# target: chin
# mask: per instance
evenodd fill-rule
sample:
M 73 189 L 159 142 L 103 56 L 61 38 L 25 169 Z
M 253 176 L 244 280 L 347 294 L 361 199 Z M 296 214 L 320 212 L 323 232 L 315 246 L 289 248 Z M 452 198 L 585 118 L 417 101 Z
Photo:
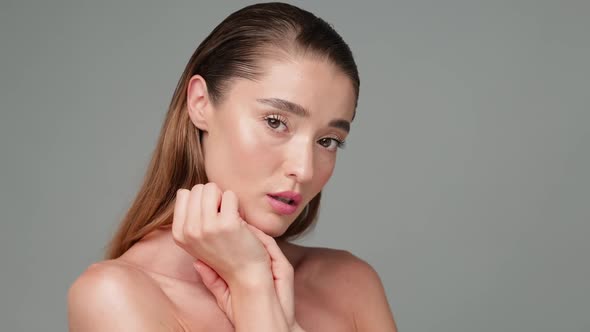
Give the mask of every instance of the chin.
M 285 233 L 291 223 L 287 223 L 284 219 L 274 214 L 270 214 L 272 215 L 268 215 L 256 217 L 256 216 L 252 219 L 245 219 L 249 224 L 257 228 L 262 231 L 266 234 L 272 237 L 276 237 L 280 236 Z
M 285 227 L 278 227 L 268 224 L 251 224 L 262 231 L 266 234 L 272 237 L 277 237 L 281 235 L 285 232 L 287 228 Z

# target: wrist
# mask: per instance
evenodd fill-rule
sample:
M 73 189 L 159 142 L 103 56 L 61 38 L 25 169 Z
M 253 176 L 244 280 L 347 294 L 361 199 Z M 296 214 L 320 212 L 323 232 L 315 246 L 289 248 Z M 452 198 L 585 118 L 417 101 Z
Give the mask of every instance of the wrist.
M 232 299 L 232 307 L 235 321 L 234 325 L 235 331 L 270 331 L 293 332 L 285 318 L 274 288 L 274 284 L 272 278 L 269 283 L 265 278 L 252 278 L 257 275 L 253 273 L 252 277 L 237 279 L 240 280 L 230 286 L 230 291 Z
M 272 273 L 269 268 L 253 267 L 248 269 L 244 269 L 236 272 L 235 275 L 226 281 L 231 291 L 258 292 L 268 289 L 274 289 L 274 286 Z

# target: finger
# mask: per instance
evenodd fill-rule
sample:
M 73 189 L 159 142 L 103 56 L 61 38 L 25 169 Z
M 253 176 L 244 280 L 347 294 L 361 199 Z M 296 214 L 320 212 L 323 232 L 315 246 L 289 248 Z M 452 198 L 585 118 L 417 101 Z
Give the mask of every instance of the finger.
M 269 254 L 271 261 L 271 269 L 274 279 L 276 292 L 282 307 L 285 313 L 289 313 L 289 316 L 294 317 L 294 271 L 293 267 L 283 253 L 274 239 L 252 225 L 248 224 L 249 229 L 254 233 L 263 244 Z
M 292 266 L 286 257 L 280 249 L 274 238 L 273 238 L 257 228 L 247 223 L 248 228 L 257 236 L 257 238 L 261 241 L 269 255 L 271 259 L 273 274 L 277 277 L 287 277 L 291 275 L 292 270 Z
M 188 198 L 187 215 L 183 230 L 186 234 L 190 234 L 194 236 L 200 233 L 202 229 L 201 214 L 201 203 L 200 203 L 202 194 L 203 186 L 202 184 L 198 184 L 193 187 Z
M 231 216 L 237 216 L 238 214 L 238 200 L 237 195 L 232 191 L 228 190 L 223 193 L 221 202 L 221 206 L 220 210 L 222 215 Z
M 209 182 L 203 187 L 203 191 L 201 201 L 201 215 L 203 218 L 203 224 L 211 222 L 212 223 L 216 223 L 218 214 L 220 204 L 221 204 L 222 193 L 218 186 L 214 183 Z
M 178 242 L 184 242 L 183 229 L 187 213 L 187 208 L 188 200 L 190 192 L 186 189 L 179 189 L 176 194 L 175 204 L 174 209 L 172 227 L 173 238 Z
M 218 275 L 216 271 L 211 268 L 203 262 L 198 259 L 193 265 L 201 277 L 203 283 L 215 297 L 219 305 L 223 305 L 226 301 L 224 300 L 228 293 L 228 287 L 224 280 Z

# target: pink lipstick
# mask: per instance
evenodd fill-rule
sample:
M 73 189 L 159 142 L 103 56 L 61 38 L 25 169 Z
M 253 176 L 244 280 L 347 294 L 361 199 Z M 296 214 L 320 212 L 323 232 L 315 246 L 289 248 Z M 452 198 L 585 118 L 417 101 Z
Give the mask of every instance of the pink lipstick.
M 289 215 L 295 213 L 302 199 L 300 194 L 292 191 L 285 191 L 283 192 L 274 193 L 266 195 L 271 206 L 276 213 L 283 215 Z

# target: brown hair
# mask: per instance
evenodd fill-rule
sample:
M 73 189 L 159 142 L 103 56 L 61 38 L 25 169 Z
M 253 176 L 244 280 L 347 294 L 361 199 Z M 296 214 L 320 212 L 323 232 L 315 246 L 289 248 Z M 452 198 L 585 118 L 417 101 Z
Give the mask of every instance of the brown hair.
M 357 102 L 360 83 L 357 68 L 350 49 L 340 36 L 328 23 L 309 12 L 288 4 L 280 3 L 265 3 L 247 6 L 231 14 L 214 29 L 198 47 L 191 57 L 178 82 L 142 185 L 106 250 L 106 259 L 118 258 L 135 243 L 156 228 L 171 224 L 177 189 L 190 188 L 197 184 L 208 182 L 204 167 L 200 133 L 190 120 L 186 107 L 188 82 L 193 75 L 201 75 L 205 80 L 212 103 L 217 105 L 221 101 L 233 78 L 255 79 L 264 73 L 259 59 L 281 53 L 286 54 L 307 54 L 324 59 L 335 65 L 352 80 Z M 307 231 L 317 218 L 321 195 L 321 190 L 279 239 L 292 239 Z

